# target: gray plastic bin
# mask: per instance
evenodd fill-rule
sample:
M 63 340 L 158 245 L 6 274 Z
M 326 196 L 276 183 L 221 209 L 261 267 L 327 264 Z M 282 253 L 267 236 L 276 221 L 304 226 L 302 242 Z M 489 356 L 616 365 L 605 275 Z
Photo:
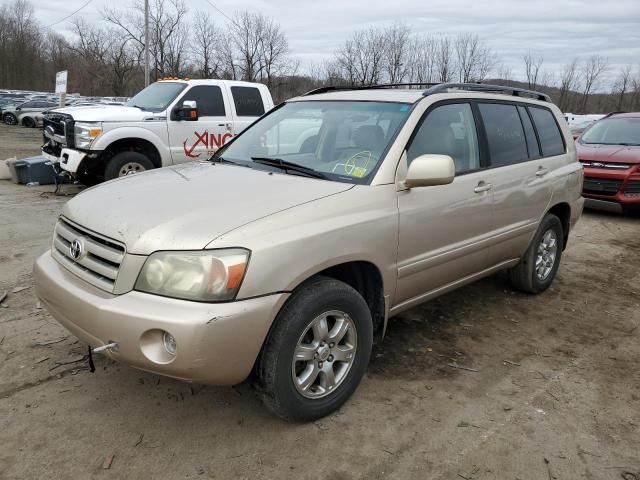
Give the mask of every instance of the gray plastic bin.
M 18 183 L 25 184 L 35 183 L 42 185 L 55 184 L 55 173 L 49 161 L 43 157 L 37 156 L 15 161 L 15 168 L 18 179 Z

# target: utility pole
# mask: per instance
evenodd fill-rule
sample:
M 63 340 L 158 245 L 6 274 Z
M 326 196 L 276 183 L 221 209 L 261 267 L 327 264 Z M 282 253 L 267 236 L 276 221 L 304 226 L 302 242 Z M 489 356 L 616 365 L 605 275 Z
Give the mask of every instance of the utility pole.
M 145 87 L 149 85 L 150 81 L 149 53 L 149 0 L 145 0 L 145 43 L 144 47 L 145 65 L 144 73 L 145 75 Z

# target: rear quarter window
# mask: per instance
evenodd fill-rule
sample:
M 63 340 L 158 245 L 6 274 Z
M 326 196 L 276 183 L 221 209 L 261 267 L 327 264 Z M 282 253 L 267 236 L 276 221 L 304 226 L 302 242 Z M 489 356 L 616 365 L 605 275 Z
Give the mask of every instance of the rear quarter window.
M 530 106 L 529 109 L 539 137 L 543 156 L 550 156 L 565 154 L 565 147 L 562 135 L 553 115 L 550 111 L 544 108 Z
M 520 163 L 529 159 L 524 130 L 516 106 L 512 104 L 494 103 L 479 103 L 479 108 L 486 134 L 491 165 L 497 167 Z
M 263 115 L 265 112 L 261 95 L 259 89 L 252 87 L 245 87 L 233 86 L 231 89 L 237 116 L 257 117 Z

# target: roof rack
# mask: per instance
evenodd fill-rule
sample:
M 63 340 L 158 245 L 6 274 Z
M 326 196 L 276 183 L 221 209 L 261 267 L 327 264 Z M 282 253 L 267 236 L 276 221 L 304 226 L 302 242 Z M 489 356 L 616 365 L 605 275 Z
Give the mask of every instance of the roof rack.
M 478 83 L 440 83 L 426 90 L 423 94 L 425 96 L 438 93 L 445 93 L 451 90 L 476 91 L 476 92 L 495 93 L 517 96 L 521 96 L 528 97 L 549 102 L 551 102 L 549 95 L 540 92 L 513 87 Z
M 451 90 L 468 91 L 503 94 L 508 95 L 533 98 L 539 100 L 551 102 L 549 95 L 540 92 L 513 87 L 498 85 L 475 83 L 434 83 L 426 82 L 424 83 L 401 83 L 383 84 L 364 86 L 325 86 L 307 92 L 303 96 L 315 95 L 335 91 L 347 91 L 360 90 L 383 89 L 410 87 L 428 87 L 423 93 L 424 96 L 440 93 L 445 93 Z
M 430 88 L 439 85 L 439 83 L 427 82 L 420 83 L 401 83 L 379 84 L 364 86 L 325 86 L 309 91 L 301 96 L 307 96 L 330 92 L 333 91 L 338 91 L 349 90 L 347 91 L 357 90 L 386 89 L 408 87 L 428 87 Z

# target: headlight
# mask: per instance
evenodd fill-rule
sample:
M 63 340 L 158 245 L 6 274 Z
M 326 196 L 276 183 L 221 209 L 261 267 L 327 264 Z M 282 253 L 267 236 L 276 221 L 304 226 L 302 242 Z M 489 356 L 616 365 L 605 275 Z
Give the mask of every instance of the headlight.
M 178 252 L 158 252 L 151 255 L 146 261 L 136 281 L 135 290 L 181 299 L 212 302 L 230 300 L 234 298 L 243 280 L 249 257 L 249 250 L 235 248 L 230 249 Z
M 94 139 L 99 136 L 102 132 L 101 123 L 75 123 L 75 146 L 78 148 L 88 148 Z

